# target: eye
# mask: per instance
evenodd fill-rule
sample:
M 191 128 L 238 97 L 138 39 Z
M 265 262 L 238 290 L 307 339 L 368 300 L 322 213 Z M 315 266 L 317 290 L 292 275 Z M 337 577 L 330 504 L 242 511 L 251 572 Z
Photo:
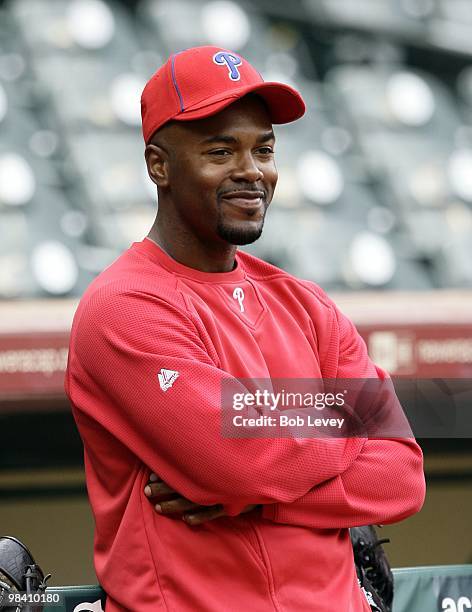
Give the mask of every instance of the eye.
M 258 149 L 257 152 L 263 155 L 267 155 L 265 156 L 271 155 L 275 152 L 274 151 L 273 147 L 269 146 L 263 146 Z
M 210 151 L 209 150 L 208 154 L 213 156 L 222 157 L 230 155 L 231 153 L 229 150 L 225 149 L 215 149 Z

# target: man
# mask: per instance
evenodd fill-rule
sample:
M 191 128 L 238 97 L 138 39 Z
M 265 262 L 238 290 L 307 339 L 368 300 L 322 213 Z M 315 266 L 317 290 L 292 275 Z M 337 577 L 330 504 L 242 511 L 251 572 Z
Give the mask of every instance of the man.
M 158 189 L 159 211 L 147 239 L 135 244 L 93 282 L 80 303 L 73 323 L 66 386 L 84 443 L 88 491 L 96 523 L 95 564 L 97 575 L 108 596 L 107 611 L 238 612 L 369 611 L 369 606 L 357 583 L 347 527 L 400 520 L 419 510 L 425 497 L 421 450 L 412 439 L 368 440 L 364 438 L 230 437 L 222 436 L 221 386 L 226 379 L 242 391 L 246 387 L 235 379 L 383 378 L 385 374 L 372 363 L 354 327 L 319 288 L 238 250 L 236 246 L 258 239 L 277 182 L 272 124 L 295 120 L 305 112 L 300 94 L 285 85 L 265 82 L 243 57 L 217 47 L 197 47 L 172 56 L 147 84 L 142 94 L 142 115 L 148 173 Z M 157 512 L 143 493 L 152 473 L 197 511 L 204 505 L 224 515 L 212 521 L 183 521 L 180 513 Z

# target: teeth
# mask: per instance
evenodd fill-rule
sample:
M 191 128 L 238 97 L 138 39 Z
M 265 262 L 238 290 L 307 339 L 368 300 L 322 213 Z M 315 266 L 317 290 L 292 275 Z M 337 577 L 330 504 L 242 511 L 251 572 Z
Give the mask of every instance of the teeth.
M 233 194 L 235 195 L 223 196 L 229 199 L 233 199 L 231 198 L 238 199 L 248 199 L 246 200 L 253 199 L 255 200 L 263 198 L 262 197 L 262 196 L 258 194 L 259 195 L 247 195 Z

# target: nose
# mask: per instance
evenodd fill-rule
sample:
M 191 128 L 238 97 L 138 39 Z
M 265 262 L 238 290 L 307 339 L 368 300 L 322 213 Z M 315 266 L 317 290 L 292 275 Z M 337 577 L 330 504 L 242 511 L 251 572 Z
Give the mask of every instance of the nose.
M 244 181 L 254 183 L 261 180 L 264 176 L 264 174 L 258 165 L 256 160 L 250 151 L 249 153 L 238 155 L 236 161 L 232 174 L 232 178 L 235 180 Z

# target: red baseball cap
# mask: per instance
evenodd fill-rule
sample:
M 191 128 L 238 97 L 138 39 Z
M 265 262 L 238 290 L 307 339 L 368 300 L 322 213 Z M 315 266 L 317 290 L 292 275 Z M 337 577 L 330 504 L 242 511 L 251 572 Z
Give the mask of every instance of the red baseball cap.
M 166 63 L 155 73 L 147 83 L 142 93 L 141 100 L 142 129 L 145 142 L 148 143 L 155 131 L 171 120 L 188 121 L 204 118 L 217 113 L 248 93 L 256 93 L 264 99 L 269 111 L 272 123 L 288 123 L 301 117 L 305 111 L 305 104 L 300 94 L 290 86 L 277 82 L 264 82 L 257 70 L 246 60 L 237 53 L 212 46 L 202 46 L 188 49 L 170 56 Z

